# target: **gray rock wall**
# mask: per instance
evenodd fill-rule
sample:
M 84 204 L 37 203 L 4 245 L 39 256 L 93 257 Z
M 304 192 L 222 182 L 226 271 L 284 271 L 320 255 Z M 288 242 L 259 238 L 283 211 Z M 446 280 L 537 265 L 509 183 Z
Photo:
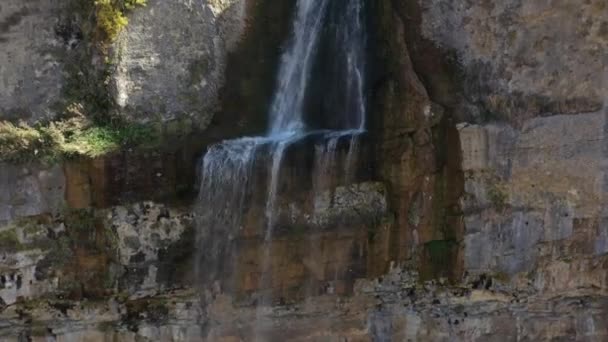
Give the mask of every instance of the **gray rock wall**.
M 444 80 L 423 75 L 433 91 L 430 99 L 442 102 L 457 123 L 464 176 L 462 253 L 464 272 L 461 284 L 473 288 L 461 303 L 453 298 L 447 300 L 453 307 L 442 307 L 445 300 L 436 294 L 434 304 L 421 304 L 415 314 L 405 312 L 378 327 L 414 340 L 442 340 L 446 338 L 465 341 L 503 341 L 530 339 L 604 340 L 608 332 L 598 324 L 605 316 L 606 290 L 608 286 L 608 250 L 606 246 L 606 207 L 608 203 L 606 181 L 607 149 L 608 55 L 601 53 L 608 45 L 608 5 L 603 1 L 451 1 L 416 1 L 420 9 L 420 31 L 425 41 L 414 47 L 422 50 L 428 42 L 455 68 L 455 81 L 449 97 L 441 93 Z M 423 56 L 417 56 L 417 65 L 424 73 L 430 70 Z
M 462 94 L 467 105 L 454 111 L 458 119 L 467 121 L 458 125 L 462 152 L 462 168 L 465 174 L 465 193 L 462 200 L 465 224 L 463 255 L 465 270 L 470 278 L 485 274 L 501 278 L 521 290 L 546 293 L 584 289 L 606 289 L 608 282 L 606 235 L 603 223 L 606 219 L 606 166 L 607 161 L 606 122 L 608 115 L 605 104 L 608 99 L 608 58 L 601 52 L 607 48 L 608 8 L 604 1 L 577 3 L 565 1 L 452 2 L 439 0 L 419 3 L 421 7 L 421 33 L 445 54 L 455 53 L 461 70 Z
M 521 130 L 505 125 L 461 125 L 459 130 L 463 148 L 463 165 L 466 175 L 463 209 L 465 213 L 465 266 L 470 275 L 490 274 L 503 276 L 519 284 L 529 285 L 537 291 L 574 291 L 578 288 L 605 289 L 608 284 L 607 256 L 605 222 L 607 201 L 605 167 L 608 157 L 606 149 L 606 112 L 599 112 L 575 115 L 558 115 L 525 121 Z
M 58 212 L 64 206 L 65 178 L 61 165 L 57 165 L 50 167 L 21 165 L 17 166 L 4 164 L 0 164 L 0 223 L 12 221 L 19 218 L 44 214 L 50 214 Z
M 602 52 L 608 48 L 608 6 L 604 0 L 576 1 L 562 0 L 556 1 L 544 0 L 528 1 L 518 0 L 500 1 L 463 1 L 433 0 L 419 2 L 422 12 L 421 34 L 442 50 L 454 52 L 461 66 L 465 98 L 474 112 L 465 114 L 472 118 L 500 118 L 520 122 L 525 119 L 542 114 L 569 114 L 598 111 L 603 105 L 608 89 L 608 55 Z
M 219 90 L 223 82 L 227 51 L 234 48 L 245 28 L 246 0 L 229 0 L 225 1 L 211 0 L 184 0 L 174 1 L 150 0 L 146 7 L 138 9 L 131 15 L 129 25 L 120 35 L 114 46 L 115 71 L 112 77 L 115 99 L 121 111 L 124 115 L 139 121 L 161 118 L 166 120 L 185 115 L 194 117 L 204 125 L 210 120 L 213 111 L 217 109 Z
M 63 65 L 58 53 L 67 47 L 57 36 L 55 31 L 62 8 L 62 1 L 52 0 L 33 1 L 5 0 L 0 5 L 0 119 L 21 119 L 33 122 L 53 117 L 54 112 L 51 108 L 60 95 L 63 82 Z
M 462 203 L 465 224 L 463 254 L 465 271 L 470 279 L 483 275 L 492 275 L 523 291 L 544 292 L 574 291 L 578 288 L 605 290 L 607 285 L 605 221 L 606 213 L 606 166 L 607 161 L 606 134 L 608 91 L 608 55 L 602 53 L 608 46 L 608 4 L 600 0 L 580 2 L 562 1 L 522 1 L 482 2 L 433 0 L 416 2 L 420 11 L 420 34 L 445 56 L 455 56 L 458 78 L 453 92 L 461 96 L 459 104 L 446 103 L 458 124 L 465 182 Z
M 168 121 L 180 116 L 192 116 L 204 126 L 218 106 L 218 92 L 223 83 L 228 51 L 235 48 L 246 27 L 247 0 L 191 0 L 172 1 L 150 0 L 145 7 L 139 7 L 129 13 L 129 23 L 112 45 L 110 63 L 104 66 L 100 58 L 81 53 L 91 42 L 81 42 L 77 25 L 93 25 L 85 22 L 88 18 L 79 18 L 78 24 L 70 18 L 81 16 L 66 10 L 69 2 L 50 0 L 29 1 L 7 0 L 0 5 L 0 119 L 25 120 L 31 123 L 53 119 L 65 104 L 69 104 L 64 86 L 90 89 L 102 98 L 105 87 L 81 84 L 67 84 L 66 79 L 73 73 L 109 68 L 111 77 L 110 94 L 122 115 L 141 122 L 156 120 Z M 95 78 L 75 77 L 77 81 L 104 82 Z M 79 89 L 67 89 L 73 93 L 78 93 Z

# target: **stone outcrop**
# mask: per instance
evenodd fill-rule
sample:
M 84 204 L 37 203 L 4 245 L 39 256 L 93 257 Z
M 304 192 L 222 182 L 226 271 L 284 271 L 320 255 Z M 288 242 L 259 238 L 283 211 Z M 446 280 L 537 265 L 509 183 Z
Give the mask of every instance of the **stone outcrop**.
M 23 120 L 34 123 L 53 119 L 73 102 L 91 102 L 87 110 L 108 110 L 95 107 L 108 104 L 129 120 L 142 122 L 167 121 L 189 117 L 195 121 L 198 128 L 205 128 L 219 108 L 220 92 L 224 84 L 229 53 L 237 48 L 260 1 L 233 0 L 229 1 L 204 0 L 188 1 L 147 1 L 146 6 L 138 7 L 129 13 L 129 23 L 110 46 L 102 49 L 91 30 L 94 25 L 92 13 L 77 12 L 85 7 L 93 12 L 93 6 L 80 6 L 77 2 L 44 0 L 35 2 L 12 1 L 3 3 L 0 14 L 0 60 L 2 80 L 0 84 L 0 119 Z
M 606 78 L 608 61 L 606 54 L 601 53 L 608 47 L 608 23 L 606 17 L 607 7 L 603 0 L 595 0 L 576 3 L 568 1 L 504 1 L 500 3 L 438 0 L 419 2 L 420 29 L 418 33 L 445 53 L 452 54 L 461 68 L 462 95 L 466 112 L 460 115 L 468 120 L 505 120 L 521 124 L 525 120 L 539 115 L 584 113 L 601 110 L 608 90 Z
M 606 38 L 602 33 L 607 17 L 604 2 L 592 1 L 576 6 L 566 2 L 531 2 L 508 1 L 499 4 L 484 2 L 474 4 L 467 2 L 410 2 L 402 7 L 410 23 L 408 37 L 414 68 L 428 90 L 430 98 L 443 106 L 455 125 L 462 155 L 460 164 L 464 174 L 463 192 L 460 200 L 464 224 L 461 232 L 463 269 L 461 283 L 488 289 L 493 293 L 507 294 L 508 301 L 486 297 L 478 304 L 511 322 L 506 325 L 502 320 L 483 319 L 474 323 L 485 327 L 481 336 L 459 318 L 460 327 L 454 327 L 452 317 L 449 336 L 462 340 L 508 340 L 561 338 L 575 340 L 604 340 L 607 332 L 597 328 L 595 319 L 605 316 L 606 284 L 606 253 L 604 249 L 605 193 L 604 185 L 606 101 L 608 95 L 606 79 L 608 62 L 605 56 L 596 54 L 606 45 Z M 555 330 L 549 330 L 548 317 L 560 321 Z M 577 311 L 575 302 L 590 309 L 590 315 Z M 525 304 L 519 313 L 514 313 L 514 303 Z M 437 70 L 452 71 L 452 76 L 437 75 Z M 440 340 L 442 335 L 425 335 L 430 340 Z M 407 328 L 404 333 L 421 333 L 415 328 Z M 429 307 L 419 312 L 429 310 L 441 314 L 441 310 Z M 427 318 L 422 323 L 423 327 L 434 320 Z M 501 301 L 505 303 L 489 309 L 493 305 Z M 474 300 L 467 296 L 468 306 Z
M 112 75 L 115 101 L 123 114 L 136 120 L 145 121 L 160 115 L 165 121 L 180 116 L 194 116 L 205 127 L 218 108 L 219 92 L 223 84 L 228 52 L 235 49 L 240 38 L 245 32 L 247 12 L 247 0 L 218 1 L 208 0 L 186 1 L 172 1 L 152 0 L 144 7 L 135 11 L 129 18 L 129 24 L 120 34 L 113 46 L 114 71 Z

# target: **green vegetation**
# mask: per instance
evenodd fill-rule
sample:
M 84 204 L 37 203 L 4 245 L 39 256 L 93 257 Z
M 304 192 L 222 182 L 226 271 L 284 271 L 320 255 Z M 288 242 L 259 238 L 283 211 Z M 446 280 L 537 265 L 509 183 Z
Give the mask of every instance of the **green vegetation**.
M 0 161 L 15 163 L 29 162 L 36 160 L 48 163 L 56 162 L 60 159 L 78 156 L 95 157 L 114 152 L 124 147 L 147 146 L 155 146 L 160 136 L 150 125 L 128 123 L 94 124 L 82 118 L 73 118 L 68 120 L 54 122 L 44 125 L 40 124 L 32 126 L 22 122 L 18 124 L 7 122 L 0 122 Z
M 37 158 L 44 161 L 50 161 L 56 157 L 55 153 L 59 150 L 59 146 L 63 143 L 63 136 L 57 132 L 56 125 L 50 125 L 46 127 L 33 128 L 24 123 L 16 125 L 9 122 L 0 122 L 0 161 L 13 162 L 21 162 L 31 160 Z
M 145 6 L 147 0 L 95 0 L 95 7 L 98 31 L 103 34 L 103 38 L 108 41 L 113 41 L 124 27 L 128 24 L 126 13 L 138 6 Z
M 22 250 L 24 247 L 17 235 L 16 229 L 12 228 L 13 229 L 8 229 L 0 232 L 0 251 L 7 252 L 16 252 Z
M 502 188 L 498 184 L 494 183 L 490 183 L 488 186 L 487 191 L 488 200 L 494 205 L 497 210 L 503 210 L 507 206 L 508 200 L 508 196 Z
M 94 157 L 115 151 L 120 148 L 126 146 L 140 146 L 148 144 L 153 145 L 157 136 L 150 126 L 135 124 L 128 124 L 121 126 L 96 126 L 90 127 L 75 134 L 65 146 L 65 152 L 69 155 L 82 155 Z

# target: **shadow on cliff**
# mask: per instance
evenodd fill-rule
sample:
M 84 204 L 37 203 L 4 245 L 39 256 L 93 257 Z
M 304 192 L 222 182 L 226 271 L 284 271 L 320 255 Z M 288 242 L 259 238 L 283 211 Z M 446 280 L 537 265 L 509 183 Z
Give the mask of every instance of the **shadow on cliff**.
M 377 151 L 377 177 L 388 184 L 390 204 L 396 218 L 391 231 L 389 251 L 386 267 L 393 261 L 418 270 L 422 280 L 445 277 L 455 282 L 460 280 L 462 271 L 462 254 L 463 224 L 459 201 L 464 189 L 463 175 L 460 165 L 461 154 L 458 133 L 455 126 L 459 93 L 456 80 L 457 73 L 448 56 L 442 54 L 430 44 L 421 38 L 419 26 L 419 7 L 416 0 L 401 1 L 383 0 L 371 4 L 373 15 L 373 67 L 371 103 L 372 110 L 370 127 Z

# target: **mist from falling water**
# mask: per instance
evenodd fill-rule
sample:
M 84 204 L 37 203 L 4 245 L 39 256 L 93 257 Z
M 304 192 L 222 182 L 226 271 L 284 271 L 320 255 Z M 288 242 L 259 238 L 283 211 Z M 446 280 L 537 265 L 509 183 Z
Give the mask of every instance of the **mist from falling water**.
M 230 246 L 240 227 L 246 199 L 251 188 L 252 173 L 258 147 L 267 142 L 267 138 L 243 138 L 227 141 L 211 146 L 203 158 L 201 170 L 202 175 L 198 203 L 197 218 L 200 223 L 197 232 L 197 239 L 198 253 L 195 264 L 195 274 L 200 281 L 205 284 L 213 283 L 219 276 L 224 267 L 224 259 L 230 252 Z

